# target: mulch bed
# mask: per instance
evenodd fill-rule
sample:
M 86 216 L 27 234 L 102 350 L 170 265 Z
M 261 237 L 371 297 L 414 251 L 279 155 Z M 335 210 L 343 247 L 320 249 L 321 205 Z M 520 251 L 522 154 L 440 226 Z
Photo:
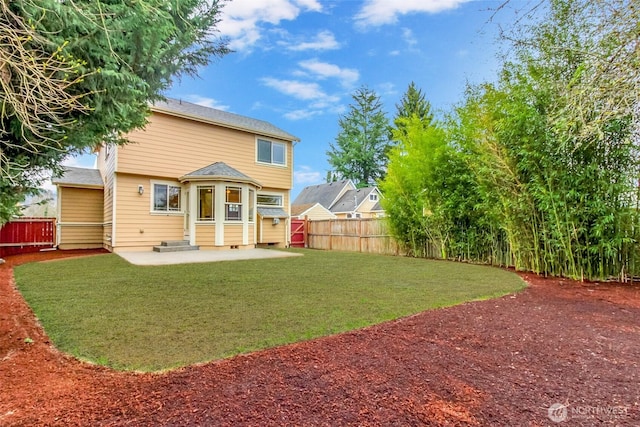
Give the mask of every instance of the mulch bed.
M 583 283 L 522 274 L 530 286 L 519 294 L 427 312 L 348 333 L 262 351 L 225 360 L 155 374 L 125 373 L 83 363 L 56 350 L 15 288 L 11 266 L 26 262 L 94 253 L 90 251 L 58 251 L 9 257 L 0 268 L 0 425 L 114 425 L 118 426 L 171 425 L 317 425 L 400 426 L 423 425 L 447 426 L 640 425 L 640 287 L 634 285 Z M 554 404 L 565 404 L 550 415 L 566 420 L 558 424 L 549 417 L 548 408 Z

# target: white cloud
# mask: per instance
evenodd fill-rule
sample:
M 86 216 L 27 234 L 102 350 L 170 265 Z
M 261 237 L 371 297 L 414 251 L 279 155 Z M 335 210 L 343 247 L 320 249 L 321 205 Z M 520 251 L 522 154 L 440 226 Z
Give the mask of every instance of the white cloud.
M 185 99 L 190 102 L 203 106 L 216 109 L 223 110 L 228 110 L 231 106 L 221 104 L 213 98 L 205 97 L 196 94 L 186 95 Z
M 299 109 L 297 110 L 291 111 L 284 114 L 284 117 L 290 120 L 295 121 L 300 120 L 309 119 L 315 116 L 322 114 L 322 112 L 318 110 Z
M 414 35 L 412 30 L 408 28 L 403 28 L 402 31 L 402 36 L 405 41 L 409 47 L 414 47 L 417 43 L 417 41 Z
M 294 170 L 294 182 L 297 184 L 314 184 L 322 182 L 323 177 L 321 172 L 312 170 L 309 166 L 300 165 L 298 170 Z
M 264 30 L 263 24 L 277 25 L 284 20 L 295 20 L 303 12 L 309 11 L 318 12 L 322 10 L 321 4 L 316 0 L 235 0 L 226 4 L 222 10 L 221 19 L 217 27 L 222 36 L 227 36 L 230 40 L 229 47 L 237 51 L 249 49 L 260 39 Z
M 394 84 L 390 82 L 386 82 L 377 85 L 377 92 L 381 95 L 395 95 L 399 92 L 396 89 Z
M 341 68 L 336 65 L 319 61 L 315 59 L 308 60 L 299 62 L 298 65 L 305 70 L 312 73 L 316 77 L 321 79 L 332 78 L 337 78 L 344 87 L 349 87 L 356 83 L 360 76 L 358 70 L 347 68 Z
M 338 49 L 340 45 L 335 38 L 334 34 L 329 31 L 322 31 L 317 34 L 313 40 L 299 43 L 296 44 L 292 43 L 285 44 L 287 49 L 293 51 L 316 50 L 327 50 Z
M 380 0 L 367 0 L 364 5 L 355 17 L 356 25 L 363 29 L 369 26 L 380 26 L 397 22 L 398 16 L 413 13 L 436 13 L 457 8 L 459 5 L 472 0 L 404 0 L 400 1 Z
M 284 94 L 292 96 L 295 98 L 308 101 L 323 101 L 327 102 L 334 101 L 339 101 L 338 97 L 327 95 L 317 83 L 309 82 L 303 82 L 296 80 L 284 80 L 268 77 L 261 79 L 264 84 Z

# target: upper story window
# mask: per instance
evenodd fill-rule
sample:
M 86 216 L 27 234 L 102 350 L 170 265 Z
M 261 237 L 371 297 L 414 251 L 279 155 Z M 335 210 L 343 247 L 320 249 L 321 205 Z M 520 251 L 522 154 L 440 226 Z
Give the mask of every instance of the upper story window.
M 286 146 L 284 143 L 268 141 L 267 140 L 257 139 L 257 162 L 286 166 Z
M 370 193 L 369 196 L 369 200 L 373 202 L 379 201 L 378 200 L 378 194 L 374 193 Z
M 215 186 L 198 186 L 199 205 L 198 214 L 198 221 L 215 221 Z
M 232 187 L 226 186 L 225 203 L 225 221 L 242 221 L 242 189 L 238 187 Z
M 257 194 L 257 203 L 259 206 L 282 207 L 283 205 L 283 194 Z
M 153 211 L 164 212 L 180 212 L 181 208 L 181 187 L 169 184 L 153 183 Z

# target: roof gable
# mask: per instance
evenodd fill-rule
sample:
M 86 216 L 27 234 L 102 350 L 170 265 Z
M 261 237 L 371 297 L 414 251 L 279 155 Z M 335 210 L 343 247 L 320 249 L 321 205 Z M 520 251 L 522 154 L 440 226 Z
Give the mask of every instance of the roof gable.
M 346 192 L 341 197 L 331 208 L 331 212 L 352 212 L 357 210 L 361 204 L 365 202 L 371 193 L 375 192 L 379 194 L 377 187 L 364 187 L 366 188 L 353 189 Z
M 304 188 L 294 201 L 292 205 L 305 205 L 318 203 L 327 209 L 330 209 L 336 202 L 344 192 L 355 187 L 350 180 L 343 180 L 345 181 L 340 181 L 310 186 Z
M 268 137 L 276 138 L 288 141 L 300 141 L 299 138 L 279 128 L 268 122 L 240 115 L 171 98 L 167 98 L 166 101 L 159 101 L 150 106 L 152 111 L 158 112 L 214 124 L 221 126 L 245 131 Z

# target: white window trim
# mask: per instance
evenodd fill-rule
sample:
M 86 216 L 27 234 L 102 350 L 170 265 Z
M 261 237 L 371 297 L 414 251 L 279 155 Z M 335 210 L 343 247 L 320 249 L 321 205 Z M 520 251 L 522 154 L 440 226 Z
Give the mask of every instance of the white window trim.
M 217 220 L 216 211 L 216 186 L 213 182 L 212 184 L 208 184 L 196 185 L 194 186 L 196 190 L 196 208 L 195 223 L 199 225 L 215 224 Z M 212 202 L 213 202 L 213 206 L 214 220 L 204 220 L 200 219 L 200 188 L 212 188 L 214 196 Z
M 271 166 L 275 167 L 286 168 L 288 163 L 288 154 L 287 145 L 285 142 L 277 141 L 271 139 L 260 137 L 256 137 L 255 144 L 255 159 L 257 164 Z M 282 164 L 270 162 L 263 162 L 258 159 L 258 144 L 260 140 L 272 143 L 272 148 L 271 157 L 273 161 L 273 144 L 279 144 L 283 146 L 284 150 L 284 163 Z
M 224 187 L 225 191 L 222 198 L 224 206 L 223 215 L 223 220 L 225 224 L 242 224 L 245 220 L 246 211 L 246 207 L 243 202 L 246 189 L 244 185 L 235 185 L 230 183 L 226 183 Z M 236 189 L 240 189 L 240 203 L 231 203 L 226 201 L 226 190 L 229 188 Z M 227 219 L 227 205 L 236 205 L 240 206 L 240 219 Z
M 377 193 L 373 192 L 372 191 L 369 195 L 369 201 L 373 202 L 377 202 L 379 199 L 379 197 Z
M 278 192 L 260 191 L 256 193 L 256 206 L 261 207 L 280 208 L 284 208 L 285 198 L 285 197 L 284 193 Z M 282 203 L 281 205 L 263 205 L 259 204 L 257 199 L 259 195 L 272 196 L 277 196 L 281 197 Z
M 184 193 L 184 189 L 182 185 L 178 182 L 172 181 L 150 180 L 149 195 L 150 213 L 154 215 L 184 215 L 184 202 L 182 199 Z M 160 210 L 154 210 L 155 185 L 164 185 L 176 187 L 180 188 L 180 211 Z

